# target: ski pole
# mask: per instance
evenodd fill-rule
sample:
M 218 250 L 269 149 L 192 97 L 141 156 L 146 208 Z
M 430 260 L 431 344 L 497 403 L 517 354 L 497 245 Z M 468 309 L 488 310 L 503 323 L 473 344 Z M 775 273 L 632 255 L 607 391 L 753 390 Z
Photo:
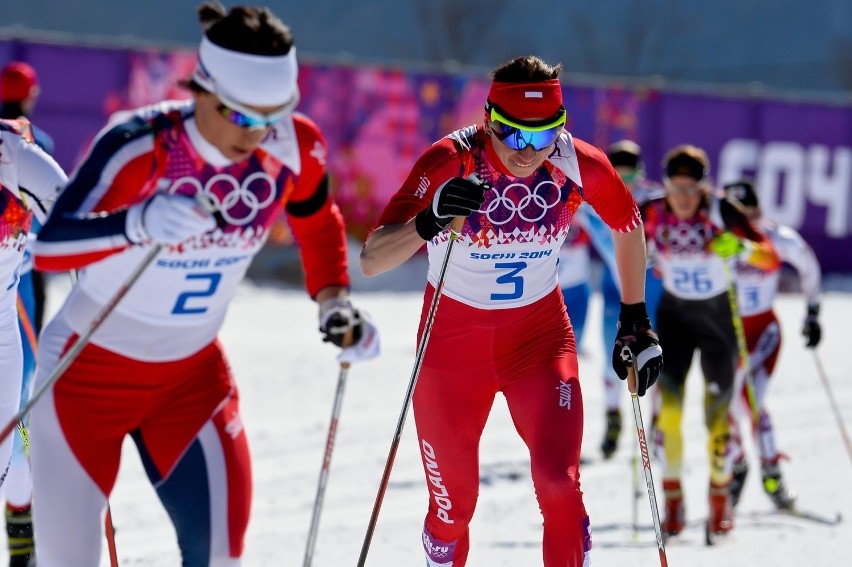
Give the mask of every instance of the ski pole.
M 739 355 L 744 376 L 747 399 L 752 411 L 752 417 L 755 429 L 759 426 L 760 410 L 753 382 L 748 349 L 737 296 L 734 272 L 727 261 L 723 261 L 727 283 L 727 291 L 732 320 L 736 336 Z
M 732 321 L 736 336 L 739 356 L 744 374 L 744 383 L 747 400 L 751 410 L 753 426 L 753 431 L 758 431 L 760 426 L 760 409 L 754 385 L 748 348 L 737 296 L 734 271 L 727 261 L 723 261 L 727 283 L 727 292 Z M 756 439 L 758 451 L 761 456 L 765 455 L 766 451 L 763 445 L 763 436 L 757 434 Z
M 35 331 L 19 294 L 17 303 L 19 318 L 23 327 L 32 352 L 37 353 L 37 340 Z M 114 536 L 115 532 L 111 517 L 109 502 L 107 502 L 107 510 L 105 520 L 105 535 L 108 545 L 110 561 L 110 567 L 118 567 L 118 562 L 116 546 Z M 17 422 L 16 427 L 23 443 L 25 454 L 29 456 L 30 448 L 29 433 L 23 421 L 24 416 L 22 416 L 22 420 Z M 71 275 L 72 284 L 78 280 L 76 270 L 72 270 Z
M 835 398 L 832 391 L 828 378 L 821 361 L 815 349 L 812 350 L 814 360 L 817 367 L 819 376 L 827 395 L 843 439 L 847 453 L 852 461 L 852 442 L 844 424 L 844 422 Z
M 117 553 L 117 549 L 115 541 L 115 531 L 113 521 L 112 522 L 111 509 L 108 502 L 105 517 L 105 534 L 107 542 L 107 546 L 110 563 L 110 567 L 118 567 L 119 563 Z
M 667 558 L 664 543 L 659 512 L 652 473 L 646 437 L 637 390 L 637 379 L 635 369 L 632 365 L 628 367 L 628 387 L 631 397 L 634 419 L 637 431 L 638 442 L 646 484 L 659 554 L 661 567 L 668 567 Z
M 631 460 L 632 493 L 632 541 L 638 541 L 639 533 L 638 506 L 641 495 L 639 476 L 639 449 L 637 443 L 634 448 Z
M 153 246 L 140 263 L 129 276 L 112 297 L 102 308 L 93 319 L 86 330 L 82 332 L 61 358 L 52 372 L 32 395 L 28 401 L 6 425 L 0 432 L 0 444 L 4 441 L 16 427 L 17 425 L 46 392 L 62 375 L 76 358 L 86 345 L 91 337 L 135 283 L 159 253 L 164 245 L 158 244 Z
M 108 553 L 110 561 L 110 567 L 118 567 L 119 563 L 117 553 L 117 547 L 115 541 L 115 528 L 112 519 L 110 502 L 107 500 L 106 512 L 104 522 L 104 532 L 107 544 Z M 72 269 L 69 273 L 72 286 L 78 282 L 79 278 L 78 270 Z
M 17 297 L 17 310 L 20 324 L 23 329 L 22 338 L 25 337 L 31 353 L 35 356 L 37 352 L 37 346 L 38 342 L 36 330 L 27 312 L 20 294 L 20 292 Z M 30 450 L 29 434 L 25 424 L 23 418 L 15 424 L 20 436 L 24 449 L 24 453 L 28 458 Z M 22 391 L 22 397 L 25 392 Z
M 334 445 L 336 431 L 341 409 L 346 380 L 350 366 L 350 362 L 341 362 L 335 397 L 333 403 L 332 413 L 325 447 L 324 458 L 321 469 L 317 489 L 306 546 L 303 567 L 311 567 L 317 536 L 322 505 L 329 474 L 332 450 Z
M 443 289 L 446 274 L 453 247 L 461 232 L 465 219 L 464 217 L 455 217 L 450 226 L 450 238 L 436 284 L 434 293 L 424 325 L 422 336 L 416 353 L 415 362 L 406 392 L 387 459 L 363 544 L 357 566 L 364 567 L 381 506 L 388 484 L 391 472 L 400 441 L 405 421 L 422 364 L 438 305 Z
M 108 546 L 110 561 L 110 567 L 118 567 L 117 551 L 114 537 L 115 533 L 110 512 L 109 502 L 107 502 L 107 507 L 105 519 L 105 534 Z M 21 438 L 26 453 L 29 454 L 30 448 L 30 439 L 28 430 L 22 421 L 19 421 L 16 426 Z

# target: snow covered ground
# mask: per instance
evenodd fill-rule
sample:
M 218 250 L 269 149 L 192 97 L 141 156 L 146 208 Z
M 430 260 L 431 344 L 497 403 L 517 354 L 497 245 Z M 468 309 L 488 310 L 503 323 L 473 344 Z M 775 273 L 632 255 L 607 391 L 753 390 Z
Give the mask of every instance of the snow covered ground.
M 301 566 L 338 374 L 334 348 L 319 340 L 315 307 L 302 292 L 245 283 L 234 300 L 221 335 L 241 389 L 243 418 L 249 435 L 254 462 L 255 496 L 243 564 L 249 566 Z M 783 467 L 789 484 L 798 491 L 800 507 L 827 517 L 842 513 L 844 521 L 835 527 L 775 514 L 754 473 L 749 479 L 738 512 L 735 532 L 721 545 L 709 549 L 702 541 L 708 477 L 702 416 L 702 378 L 696 371 L 689 377 L 685 420 L 687 529 L 680 543 L 668 546 L 668 565 L 697 567 L 727 565 L 794 567 L 849 565 L 849 543 L 852 539 L 852 466 L 811 353 L 803 348 L 798 333 L 805 305 L 800 295 L 783 295 L 777 305 L 787 338 L 770 396 L 780 448 L 792 458 Z M 369 286 L 356 277 L 354 296 L 358 306 L 370 312 L 382 332 L 383 356 L 354 366 L 349 374 L 314 561 L 315 567 L 356 565 L 413 364 L 415 332 L 422 294 L 416 291 L 363 291 Z M 593 531 L 592 564 L 598 567 L 659 566 L 645 487 L 634 500 L 631 462 L 636 441 L 635 431 L 626 428 L 614 459 L 603 462 L 597 449 L 603 430 L 603 392 L 600 374 L 608 356 L 600 340 L 600 297 L 594 294 L 580 363 L 586 410 L 583 485 Z M 482 478 L 478 508 L 471 529 L 470 567 L 540 566 L 541 521 L 528 472 L 528 456 L 510 421 L 503 397 L 498 397 L 481 443 Z M 174 533 L 144 475 L 134 448 L 128 439 L 117 486 L 111 500 L 120 565 L 171 566 L 180 564 Z M 413 418 L 408 419 L 366 565 L 381 567 L 424 564 L 420 535 L 427 498 L 414 435 Z M 852 313 L 852 294 L 828 293 L 823 303 L 824 341 L 818 350 L 849 431 L 852 427 L 852 381 L 845 356 L 845 327 Z M 626 423 L 633 423 L 626 389 L 622 405 Z M 410 278 L 407 289 L 419 289 L 422 275 L 399 274 Z M 654 463 L 659 504 L 663 507 L 659 465 Z M 631 528 L 635 506 L 641 527 L 636 535 Z M 647 426 L 651 410 L 643 405 Z

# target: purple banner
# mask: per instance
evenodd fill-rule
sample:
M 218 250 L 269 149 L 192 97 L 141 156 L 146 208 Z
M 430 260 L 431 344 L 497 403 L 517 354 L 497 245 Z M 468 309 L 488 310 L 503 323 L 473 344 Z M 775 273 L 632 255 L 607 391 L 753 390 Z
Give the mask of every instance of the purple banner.
M 712 178 L 721 184 L 748 174 L 756 179 L 766 216 L 798 229 L 815 249 L 826 272 L 852 273 L 852 255 L 843 253 L 852 247 L 852 107 L 623 88 L 565 85 L 570 130 L 575 136 L 602 147 L 627 136 L 641 144 L 649 177 L 659 179 L 661 156 L 675 144 L 690 143 L 703 147 L 712 159 Z M 481 121 L 489 82 L 487 77 L 320 65 L 301 62 L 300 66 L 301 110 L 317 122 L 328 140 L 332 185 L 353 235 L 363 238 L 392 193 L 399 187 L 416 159 L 431 143 L 455 129 Z M 189 95 L 175 84 L 188 76 L 194 64 L 194 53 L 121 50 L 0 40 L 0 65 L 13 58 L 30 62 L 38 71 L 43 91 L 32 119 L 55 138 L 57 161 L 69 171 L 80 158 L 88 143 L 115 110 L 139 106 L 167 98 L 184 98 Z

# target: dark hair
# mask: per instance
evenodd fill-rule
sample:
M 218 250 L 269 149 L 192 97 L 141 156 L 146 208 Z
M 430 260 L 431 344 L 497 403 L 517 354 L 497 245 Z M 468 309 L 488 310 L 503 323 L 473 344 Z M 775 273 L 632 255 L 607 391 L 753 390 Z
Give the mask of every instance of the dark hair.
M 632 169 L 639 169 L 641 165 L 641 148 L 637 143 L 626 139 L 614 143 L 610 145 L 607 151 L 607 155 L 611 164 L 615 167 L 623 166 Z
M 752 180 L 748 178 L 744 178 L 737 181 L 725 185 L 723 189 L 727 198 L 735 200 L 744 206 L 751 207 L 759 207 L 759 199 Z
M 208 1 L 198 6 L 197 11 L 201 26 L 207 38 L 215 44 L 229 50 L 250 54 L 275 56 L 286 55 L 294 45 L 294 39 L 291 31 L 268 7 L 235 6 L 228 11 L 217 1 Z
M 506 63 L 495 69 L 492 73 L 492 77 L 494 81 L 511 83 L 544 81 L 558 78 L 558 76 L 562 69 L 562 64 L 550 65 L 545 62 L 536 56 L 529 55 L 516 58 Z
M 681 175 L 691 177 L 697 181 L 701 181 L 706 178 L 709 173 L 710 165 L 709 158 L 704 150 L 693 145 L 688 144 L 684 144 L 672 148 L 665 156 L 663 160 L 663 165 L 666 177 L 670 178 L 677 175 Z
M 209 40 L 220 47 L 234 51 L 258 55 L 286 55 L 294 45 L 294 38 L 289 28 L 267 8 L 238 6 L 226 11 L 222 4 L 215 0 L 202 3 L 196 9 L 202 29 Z M 178 85 L 196 93 L 204 93 L 208 90 L 192 79 L 178 81 Z
M 0 119 L 17 119 L 26 115 L 20 102 L 2 102 L 0 105 Z

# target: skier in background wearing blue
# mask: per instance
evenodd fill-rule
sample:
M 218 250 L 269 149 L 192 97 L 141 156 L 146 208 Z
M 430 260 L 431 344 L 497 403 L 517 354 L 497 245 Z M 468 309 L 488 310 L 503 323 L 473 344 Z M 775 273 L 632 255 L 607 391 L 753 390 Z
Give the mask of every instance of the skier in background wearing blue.
M 635 141 L 624 139 L 611 144 L 607 150 L 607 156 L 611 164 L 629 189 L 641 212 L 647 203 L 665 196 L 663 187 L 646 179 L 644 165 L 641 158 L 641 148 Z M 603 260 L 603 273 L 601 279 L 601 293 L 603 301 L 603 343 L 605 347 L 612 344 L 616 336 L 621 294 L 613 269 L 611 236 L 597 232 L 602 238 L 591 237 L 596 244 L 596 249 Z M 608 460 L 615 453 L 622 427 L 620 404 L 622 389 L 619 385 L 620 380 L 607 360 L 603 369 L 603 377 L 605 390 L 606 422 L 604 437 L 600 446 L 603 457 Z M 662 291 L 661 281 L 653 268 L 653 258 L 649 256 L 649 263 L 646 273 L 646 283 L 645 294 L 649 317 L 654 325 L 657 308 Z
M 608 270 L 617 271 L 615 261 L 613 241 L 608 227 L 594 210 L 584 203 L 578 208 L 575 219 L 577 224 L 572 225 L 559 252 L 558 271 L 558 280 L 568 314 L 575 332 L 575 341 L 579 352 L 583 336 L 591 290 L 590 280 L 592 276 L 591 263 L 591 246 L 605 263 Z

